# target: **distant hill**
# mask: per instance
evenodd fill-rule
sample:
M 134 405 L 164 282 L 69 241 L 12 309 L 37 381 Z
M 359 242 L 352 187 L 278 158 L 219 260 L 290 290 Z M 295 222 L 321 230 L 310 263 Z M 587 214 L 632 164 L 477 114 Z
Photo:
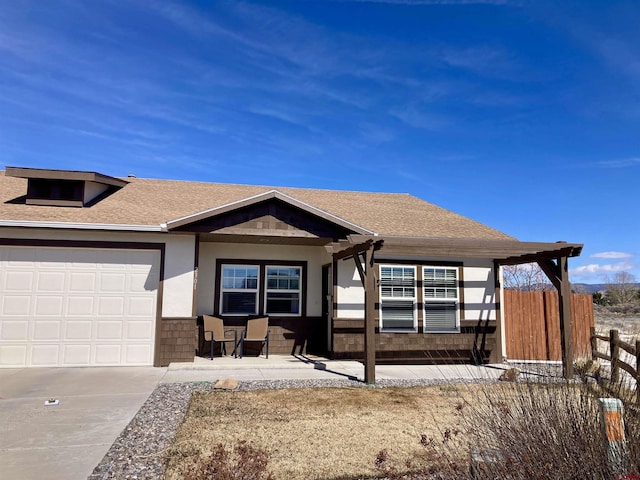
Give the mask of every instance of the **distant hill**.
M 577 290 L 592 294 L 599 291 L 603 291 L 607 289 L 608 284 L 596 284 L 576 283 L 572 283 L 572 287 Z M 635 288 L 640 289 L 640 282 L 632 284 Z

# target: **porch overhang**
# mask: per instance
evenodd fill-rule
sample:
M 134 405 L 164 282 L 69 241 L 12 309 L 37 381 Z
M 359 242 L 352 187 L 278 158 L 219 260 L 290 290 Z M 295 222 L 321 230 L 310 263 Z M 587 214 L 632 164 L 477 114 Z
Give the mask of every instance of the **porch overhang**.
M 571 290 L 568 274 L 568 257 L 578 257 L 582 253 L 583 244 L 561 242 L 522 242 L 515 239 L 425 238 L 421 237 L 350 235 L 346 241 L 336 242 L 326 247 L 335 260 L 354 258 L 365 290 L 365 381 L 375 384 L 375 342 L 373 338 L 375 313 L 372 299 L 377 298 L 378 285 L 372 267 L 374 263 L 373 253 L 379 250 L 383 256 L 414 257 L 424 257 L 438 259 L 462 259 L 467 258 L 492 260 L 494 267 L 496 291 L 496 298 L 500 297 L 501 281 L 499 267 L 505 265 L 513 265 L 537 262 L 558 291 L 563 371 L 565 378 L 573 378 L 573 357 L 571 339 Z M 366 270 L 362 272 L 361 255 L 364 257 Z
M 364 243 L 368 240 L 384 240 L 383 255 L 388 256 L 398 255 L 407 256 L 426 256 L 432 258 L 465 258 L 488 259 L 496 261 L 499 265 L 511 265 L 535 262 L 542 260 L 556 259 L 562 257 L 575 257 L 581 255 L 583 244 L 572 244 L 564 242 L 524 242 L 514 239 L 479 239 L 457 238 L 436 238 L 389 236 L 350 235 L 346 241 L 331 245 L 332 253 L 337 253 L 354 245 Z

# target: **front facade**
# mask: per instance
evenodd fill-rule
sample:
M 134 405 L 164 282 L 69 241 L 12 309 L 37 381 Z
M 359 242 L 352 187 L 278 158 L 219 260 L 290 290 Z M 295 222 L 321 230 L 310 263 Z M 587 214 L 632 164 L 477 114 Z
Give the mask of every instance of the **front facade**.
M 344 192 L 108 177 L 96 173 L 7 167 L 0 177 L 0 367 L 119 365 L 165 365 L 174 361 L 192 361 L 195 353 L 203 348 L 198 318 L 205 314 L 221 316 L 229 328 L 243 329 L 249 315 L 269 315 L 271 353 L 313 353 L 338 358 L 364 358 L 365 296 L 375 296 L 376 358 L 380 361 L 499 361 L 502 357 L 499 306 L 499 259 L 513 258 L 530 252 L 551 251 L 556 244 L 527 244 L 478 223 L 408 195 Z M 367 266 L 359 254 L 344 256 L 345 250 L 376 240 L 378 246 L 373 263 Z M 377 279 L 375 290 L 365 290 L 362 271 L 371 270 Z M 570 251 L 567 255 L 579 254 L 579 247 Z

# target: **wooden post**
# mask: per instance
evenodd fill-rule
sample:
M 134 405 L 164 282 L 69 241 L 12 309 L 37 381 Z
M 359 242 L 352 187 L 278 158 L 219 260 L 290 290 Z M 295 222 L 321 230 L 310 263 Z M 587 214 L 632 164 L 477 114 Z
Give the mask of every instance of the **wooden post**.
M 596 331 L 595 327 L 590 327 L 590 335 L 591 355 L 591 359 L 595 361 L 598 357 L 596 356 L 597 350 L 597 344 L 598 340 L 596 337 Z
M 637 400 L 636 398 L 637 403 L 640 403 L 640 340 L 636 340 L 635 346 L 636 350 L 636 394 Z
M 563 374 L 566 379 L 573 379 L 573 361 L 572 340 L 571 317 L 571 291 L 568 273 L 568 264 L 567 257 L 560 257 L 557 261 L 557 267 L 560 284 L 558 291 L 560 320 L 560 328 L 562 352 Z
M 601 429 L 603 439 L 607 453 L 607 459 L 613 478 L 617 478 L 625 473 L 627 462 L 627 454 L 623 415 L 624 408 L 621 400 L 614 398 L 599 398 L 600 407 Z
M 500 264 L 495 260 L 493 266 L 494 280 L 494 298 L 496 322 L 495 339 L 495 348 L 491 350 L 490 358 L 490 362 L 495 363 L 502 363 L 504 354 L 503 352 L 504 348 L 503 343 L 502 332 L 506 327 L 502 322 L 507 320 L 502 317 L 502 311 L 503 307 L 501 304 L 502 280 Z
M 368 384 L 375 384 L 375 360 L 376 356 L 375 333 L 375 305 L 377 297 L 377 290 L 374 259 L 374 248 L 370 248 L 365 251 L 365 329 L 364 342 L 365 364 L 364 381 Z
M 619 330 L 612 329 L 610 332 L 610 346 L 611 368 L 611 381 L 616 384 L 619 380 L 619 368 L 618 364 L 619 354 Z

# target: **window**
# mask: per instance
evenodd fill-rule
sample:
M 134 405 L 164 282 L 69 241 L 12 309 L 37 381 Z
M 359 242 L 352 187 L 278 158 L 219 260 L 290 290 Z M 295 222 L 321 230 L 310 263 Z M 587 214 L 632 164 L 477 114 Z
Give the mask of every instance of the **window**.
M 389 266 L 381 265 L 380 270 L 380 328 L 387 331 L 417 331 L 416 314 L 416 269 L 412 266 Z
M 235 315 L 257 314 L 258 298 L 258 284 L 259 266 L 235 265 L 223 265 L 222 270 L 221 293 L 221 301 L 220 310 L 222 314 Z
M 301 297 L 300 285 L 301 273 L 301 267 L 266 266 L 266 285 L 265 314 L 300 315 Z
M 220 315 L 263 315 L 286 316 L 300 316 L 305 315 L 305 292 L 303 288 L 306 262 L 270 261 L 262 261 L 246 260 L 235 265 L 232 260 L 219 260 L 218 280 L 219 294 L 218 303 Z
M 423 293 L 424 315 L 424 332 L 459 332 L 459 312 L 458 269 L 450 267 L 423 267 Z

